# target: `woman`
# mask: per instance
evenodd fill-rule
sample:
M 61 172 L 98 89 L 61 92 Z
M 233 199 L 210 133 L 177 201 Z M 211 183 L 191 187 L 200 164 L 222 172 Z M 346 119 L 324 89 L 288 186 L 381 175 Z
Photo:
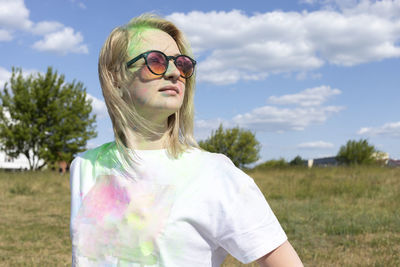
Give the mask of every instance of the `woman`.
M 154 15 L 145 14 L 132 20 L 126 25 L 113 30 L 102 48 L 99 59 L 99 75 L 103 94 L 113 126 L 115 141 L 87 151 L 81 156 L 75 158 L 71 165 L 71 233 L 73 266 L 220 266 L 228 252 L 243 263 L 257 261 L 262 266 L 302 266 L 301 262 L 261 192 L 251 177 L 235 167 L 231 160 L 222 154 L 210 153 L 201 149 L 193 136 L 195 61 L 181 31 L 172 23 Z

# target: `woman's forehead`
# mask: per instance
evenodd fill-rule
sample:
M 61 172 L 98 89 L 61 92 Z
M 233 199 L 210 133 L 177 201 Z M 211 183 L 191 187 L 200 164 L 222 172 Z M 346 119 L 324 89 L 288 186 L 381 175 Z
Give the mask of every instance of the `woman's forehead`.
M 135 36 L 133 36 L 128 49 L 128 55 L 131 57 L 135 56 L 150 50 L 158 50 L 163 52 L 167 55 L 171 55 L 180 54 L 179 49 L 174 39 L 167 33 L 163 31 L 156 29 L 148 29 Z

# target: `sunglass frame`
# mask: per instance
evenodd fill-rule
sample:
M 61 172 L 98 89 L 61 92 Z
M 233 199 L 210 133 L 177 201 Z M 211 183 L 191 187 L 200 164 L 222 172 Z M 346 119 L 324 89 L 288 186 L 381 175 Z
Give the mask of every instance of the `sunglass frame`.
M 181 77 L 187 79 L 191 77 L 194 73 L 195 69 L 196 61 L 190 57 L 186 55 L 170 56 L 165 55 L 162 51 L 156 50 L 151 50 L 141 54 L 130 60 L 126 63 L 128 68 L 133 64 L 139 60 L 139 59 L 144 58 L 146 66 L 153 74 L 158 75 L 164 75 L 167 71 L 169 66 L 169 62 L 172 58 L 173 59 L 174 65 L 178 68 Z M 152 52 L 156 52 L 162 54 L 167 60 L 167 64 L 164 72 L 160 74 L 154 72 L 150 67 L 147 60 L 147 56 Z M 176 60 L 180 57 L 186 57 L 192 62 L 193 66 L 193 70 L 190 76 L 186 77 L 181 74 L 181 72 L 176 64 Z

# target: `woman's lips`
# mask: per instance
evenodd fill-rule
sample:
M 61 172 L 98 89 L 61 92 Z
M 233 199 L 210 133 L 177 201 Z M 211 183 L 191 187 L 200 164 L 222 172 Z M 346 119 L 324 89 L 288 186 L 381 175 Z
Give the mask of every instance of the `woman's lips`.
M 162 87 L 162 88 L 158 90 L 161 91 L 166 91 L 170 92 L 173 91 L 177 94 L 179 94 L 179 90 L 178 87 L 174 86 L 164 86 L 166 87 Z

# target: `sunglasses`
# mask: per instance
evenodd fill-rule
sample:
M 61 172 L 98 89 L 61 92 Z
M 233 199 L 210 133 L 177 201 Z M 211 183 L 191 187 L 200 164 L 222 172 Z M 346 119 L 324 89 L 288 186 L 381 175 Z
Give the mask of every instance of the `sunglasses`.
M 154 74 L 157 75 L 164 75 L 166 72 L 170 61 L 172 58 L 176 67 L 179 71 L 182 78 L 188 78 L 192 76 L 194 72 L 194 68 L 197 62 L 188 56 L 184 55 L 179 55 L 175 57 L 173 56 L 166 56 L 163 52 L 156 50 L 152 50 L 141 54 L 127 62 L 127 66 L 128 68 L 134 63 L 140 59 L 144 57 L 147 68 Z

